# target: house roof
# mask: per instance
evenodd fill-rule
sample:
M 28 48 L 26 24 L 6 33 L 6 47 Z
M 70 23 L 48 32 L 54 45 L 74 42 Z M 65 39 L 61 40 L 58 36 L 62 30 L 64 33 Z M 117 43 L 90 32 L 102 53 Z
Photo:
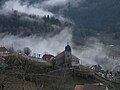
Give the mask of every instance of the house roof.
M 84 86 L 85 85 L 76 85 L 74 89 L 75 90 L 83 90 Z
M 44 60 L 49 59 L 47 60 L 52 60 L 50 59 L 55 57 L 54 56 L 50 54 L 46 54 L 44 55 L 43 55 L 42 59 Z
M 64 57 L 64 51 L 60 53 L 54 58 L 59 58 Z
M 0 52 L 5 51 L 9 51 L 4 47 L 0 47 Z
M 101 69 L 103 68 L 99 65 L 94 65 L 89 68 L 94 68 L 92 67 Z
M 64 57 L 65 53 L 65 51 L 64 51 L 60 53 L 56 56 L 54 57 L 57 58 Z M 76 57 L 76 56 L 72 54 L 72 60 L 75 61 L 79 61 L 80 59 Z
M 106 90 L 106 86 L 104 85 L 97 85 L 89 84 L 85 84 L 84 86 L 84 90 Z

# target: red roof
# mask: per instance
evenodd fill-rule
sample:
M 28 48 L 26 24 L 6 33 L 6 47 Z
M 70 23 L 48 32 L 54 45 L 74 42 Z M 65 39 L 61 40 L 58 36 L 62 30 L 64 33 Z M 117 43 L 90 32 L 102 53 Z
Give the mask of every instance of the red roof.
M 47 60 L 45 59 L 52 60 L 50 59 L 54 58 L 54 56 L 50 54 L 47 54 L 43 55 L 42 59 Z
M 0 47 L 0 52 L 5 51 L 9 51 L 4 47 Z
M 64 50 L 63 52 L 59 53 L 55 58 L 59 57 L 64 56 L 64 52 L 65 54 Z
M 74 89 L 75 90 L 83 90 L 84 86 L 82 85 L 76 85 Z

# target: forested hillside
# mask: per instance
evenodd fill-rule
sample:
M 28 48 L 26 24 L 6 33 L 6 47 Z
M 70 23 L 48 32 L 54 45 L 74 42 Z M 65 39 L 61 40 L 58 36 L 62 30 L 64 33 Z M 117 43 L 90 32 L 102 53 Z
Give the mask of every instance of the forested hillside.
M 34 15 L 29 15 L 22 13 L 17 12 L 19 11 L 13 11 L 13 13 L 11 13 L 8 15 L 0 15 L 0 33 L 7 33 L 15 35 L 26 36 L 32 35 L 34 34 L 38 35 L 42 36 L 40 35 L 44 36 L 50 34 L 48 35 L 53 35 L 59 33 L 65 25 L 65 22 L 62 22 L 53 16 L 54 17 L 49 17 L 49 15 L 47 15 L 41 18 L 41 17 Z

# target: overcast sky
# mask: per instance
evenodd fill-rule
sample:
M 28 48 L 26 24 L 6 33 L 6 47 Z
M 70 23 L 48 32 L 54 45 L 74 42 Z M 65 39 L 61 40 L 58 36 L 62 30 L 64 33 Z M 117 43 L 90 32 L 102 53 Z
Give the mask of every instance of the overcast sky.
M 41 16 L 48 15 L 53 16 L 54 14 L 53 13 L 48 11 L 48 10 L 43 9 L 45 8 L 38 8 L 36 3 L 36 5 L 27 6 L 29 5 L 26 3 L 22 5 L 20 2 L 21 1 L 15 0 L 17 1 L 11 0 L 13 1 L 8 1 L 2 6 L 4 11 L 5 10 L 11 11 L 12 9 L 15 10 L 19 10 L 17 11 L 29 14 L 33 14 Z M 35 8 L 35 6 L 36 6 L 36 7 Z
M 63 6 L 67 4 L 71 4 L 71 6 L 77 6 L 78 4 L 79 3 L 83 1 L 84 0 L 46 0 L 42 2 L 43 7 L 44 6 L 48 6 L 46 7 L 50 6 L 49 7 L 59 6 Z

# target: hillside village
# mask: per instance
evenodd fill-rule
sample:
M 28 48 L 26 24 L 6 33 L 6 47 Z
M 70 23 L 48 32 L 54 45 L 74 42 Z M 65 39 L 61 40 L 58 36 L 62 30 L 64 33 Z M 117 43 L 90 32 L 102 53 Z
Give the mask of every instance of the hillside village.
M 41 57 L 40 54 L 37 54 L 33 56 L 30 55 L 30 51 L 29 48 L 24 49 L 24 52 L 12 52 L 5 47 L 0 47 L 0 70 L 1 81 L 0 79 L 1 90 L 8 90 L 8 89 L 8 87 L 12 89 L 9 89 L 10 90 L 17 90 L 9 86 L 8 83 L 13 84 L 14 87 L 21 87 L 21 89 L 16 89 L 19 90 L 119 90 L 119 86 L 118 88 L 115 87 L 120 85 L 120 68 L 119 66 L 115 67 L 117 71 L 116 72 L 112 71 L 105 71 L 100 65 L 86 66 L 81 64 L 80 61 L 81 59 L 72 54 L 72 49 L 68 42 L 66 47 L 65 45 L 65 50 L 55 56 L 50 54 L 46 54 Z M 13 78 L 14 78 L 15 81 L 13 83 L 12 80 L 11 80 L 7 82 L 6 77 Z M 32 84 L 30 85 L 33 86 L 31 89 L 26 89 L 26 87 L 29 87 L 28 82 Z M 17 80 L 17 82 L 21 83 L 21 86 L 15 84 L 16 80 Z M 52 80 L 52 82 L 48 81 L 51 80 Z M 52 83 L 56 83 L 55 85 Z M 72 79 L 73 81 L 73 82 L 71 81 Z
M 0 0 L 0 90 L 120 90 L 120 28 L 120 0 Z M 52 52 L 60 51 L 55 55 L 51 53 L 44 53 L 44 50 Z M 68 41 L 68 39 L 72 42 L 72 46 L 69 42 L 64 45 L 64 42 Z

